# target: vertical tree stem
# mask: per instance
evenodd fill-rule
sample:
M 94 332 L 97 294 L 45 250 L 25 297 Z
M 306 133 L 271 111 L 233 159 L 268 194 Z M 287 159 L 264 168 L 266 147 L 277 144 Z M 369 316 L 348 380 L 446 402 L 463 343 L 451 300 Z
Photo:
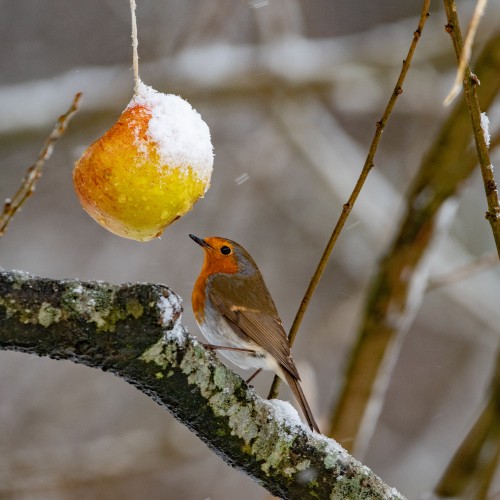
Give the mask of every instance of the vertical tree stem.
M 463 82 L 464 91 L 464 95 L 470 115 L 475 143 L 480 165 L 488 207 L 486 214 L 486 218 L 490 223 L 498 254 L 500 259 L 500 209 L 497 186 L 495 180 L 484 133 L 481 123 L 481 113 L 480 106 L 477 94 L 477 87 L 479 84 L 479 80 L 471 71 L 469 65 L 466 65 Z M 463 49 L 463 42 L 457 12 L 456 5 L 454 0 L 444 0 L 444 5 L 448 21 L 446 29 L 451 36 L 459 65 Z
M 289 334 L 290 346 L 294 343 L 299 328 L 309 304 L 319 282 L 337 240 L 354 205 L 370 171 L 374 165 L 374 159 L 382 133 L 398 97 L 402 94 L 404 81 L 411 64 L 414 53 L 429 14 L 430 0 L 424 0 L 417 29 L 414 33 L 407 56 L 403 63 L 402 68 L 394 89 L 381 119 L 376 124 L 376 130 L 362 170 L 354 188 L 348 200 L 344 205 L 341 213 L 306 291 L 296 315 Z M 276 398 L 279 390 L 280 379 L 275 376 L 268 397 L 270 399 Z

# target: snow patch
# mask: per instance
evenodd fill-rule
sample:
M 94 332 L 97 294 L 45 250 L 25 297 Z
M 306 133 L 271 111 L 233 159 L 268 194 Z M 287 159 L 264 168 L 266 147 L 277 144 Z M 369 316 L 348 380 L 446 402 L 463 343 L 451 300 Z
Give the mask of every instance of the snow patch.
M 198 178 L 206 183 L 208 188 L 213 168 L 213 147 L 211 141 L 209 128 L 197 111 L 193 109 L 189 103 L 180 97 L 172 94 L 164 94 L 141 82 L 138 86 L 138 90 L 128 105 L 129 108 L 138 105 L 144 106 L 150 110 L 152 115 L 148 127 L 148 134 L 152 141 L 156 144 L 162 164 L 178 169 L 186 173 L 190 168 Z M 137 144 L 137 148 L 141 149 L 141 144 Z
M 324 451 L 326 455 L 324 463 L 327 468 L 332 468 L 339 461 L 346 464 L 352 462 L 362 465 L 348 454 L 348 453 L 338 442 L 333 439 L 323 435 L 315 433 L 315 437 L 322 445 Z
M 488 148 L 490 145 L 491 137 L 489 131 L 489 126 L 490 122 L 488 117 L 485 112 L 482 112 L 480 116 L 480 122 L 484 137 L 486 145 Z
M 284 421 L 287 425 L 293 428 L 299 428 L 305 431 L 310 432 L 310 430 L 302 421 L 297 411 L 289 402 L 277 399 L 272 399 L 265 402 L 273 409 L 274 417 L 278 420 Z
M 34 278 L 34 275 L 26 271 L 22 270 L 12 270 L 12 273 L 14 273 L 18 276 L 22 278 L 29 279 Z
M 173 341 L 183 346 L 187 337 L 187 331 L 178 320 L 174 325 L 174 327 L 165 334 L 165 340 L 169 341 Z
M 182 299 L 173 293 L 172 293 L 166 297 L 165 296 L 161 296 L 158 301 L 157 304 L 160 314 L 163 327 L 166 326 L 172 322 L 174 314 L 178 311 L 182 311 Z

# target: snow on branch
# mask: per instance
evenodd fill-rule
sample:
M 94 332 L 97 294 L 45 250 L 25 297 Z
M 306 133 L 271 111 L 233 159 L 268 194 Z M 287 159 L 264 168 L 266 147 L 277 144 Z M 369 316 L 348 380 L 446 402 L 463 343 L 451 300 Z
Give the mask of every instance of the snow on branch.
M 181 323 L 181 299 L 166 286 L 157 284 L 136 284 L 114 285 L 102 282 L 59 281 L 35 277 L 23 272 L 0 270 L 0 349 L 16 351 L 59 359 L 64 359 L 109 371 L 135 386 L 173 414 L 177 419 L 192 430 L 223 460 L 251 477 L 272 493 L 282 498 L 348 498 L 403 499 L 399 493 L 385 484 L 367 468 L 348 455 L 335 441 L 310 431 L 294 417 L 287 403 L 264 401 L 236 375 L 219 362 L 213 353 L 206 351 L 201 344 L 187 334 Z

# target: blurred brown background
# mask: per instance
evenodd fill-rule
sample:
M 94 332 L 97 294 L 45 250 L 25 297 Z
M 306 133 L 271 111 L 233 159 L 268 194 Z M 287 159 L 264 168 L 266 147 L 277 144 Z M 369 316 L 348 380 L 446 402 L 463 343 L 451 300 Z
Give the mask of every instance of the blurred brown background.
M 216 156 L 211 189 L 193 211 L 167 230 L 161 239 L 143 244 L 118 238 L 94 223 L 80 208 L 71 184 L 72 165 L 86 147 L 112 125 L 133 94 L 128 0 L 17 0 L 0 2 L 0 198 L 12 197 L 27 167 L 34 161 L 56 118 L 67 108 L 75 92 L 84 91 L 84 103 L 46 167 L 35 195 L 27 202 L 0 243 L 0 266 L 49 277 L 120 282 L 153 281 L 166 283 L 184 298 L 184 323 L 198 336 L 190 305 L 190 293 L 203 258 L 187 234 L 225 236 L 244 244 L 258 263 L 288 328 L 332 229 L 362 167 L 375 126 L 390 95 L 418 21 L 421 1 L 250 0 L 137 0 L 141 79 L 161 91 L 176 93 L 190 101 L 210 126 Z M 266 494 L 262 488 L 226 465 L 160 407 L 123 381 L 86 367 L 0 351 L 0 498 L 22 499 L 148 498 L 155 499 L 263 499 Z M 363 462 L 411 499 L 429 492 L 476 415 L 490 379 L 499 332 L 500 271 L 497 267 L 461 283 L 429 292 L 405 338 L 377 430 Z M 404 193 L 434 135 L 449 110 L 441 106 L 454 78 L 455 59 L 440 3 L 435 3 L 402 95 L 384 133 L 373 170 L 340 239 L 303 323 L 293 354 L 319 423 L 326 427 L 361 312 L 366 287 L 399 221 Z M 478 171 L 458 198 L 448 205 L 453 222 L 430 254 L 431 274 L 440 275 L 495 248 L 485 216 L 486 203 Z M 500 1 L 490 1 L 477 38 L 475 53 L 498 26 Z M 265 397 L 272 377 L 262 374 L 255 384 Z M 458 3 L 466 27 L 474 2 Z M 498 122 L 498 104 L 489 114 L 492 123 Z M 291 398 L 285 388 L 280 397 Z

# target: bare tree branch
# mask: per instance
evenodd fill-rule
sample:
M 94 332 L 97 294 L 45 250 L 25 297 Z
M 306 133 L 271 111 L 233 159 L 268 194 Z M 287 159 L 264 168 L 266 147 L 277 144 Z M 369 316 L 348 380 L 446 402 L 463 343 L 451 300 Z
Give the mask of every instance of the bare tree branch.
M 403 84 L 410 67 L 415 51 L 426 21 L 429 16 L 429 10 L 430 0 L 424 0 L 422 6 L 419 22 L 416 30 L 414 31 L 412 41 L 395 86 L 381 118 L 376 124 L 376 130 L 366 158 L 358 179 L 348 200 L 344 205 L 340 216 L 335 225 L 315 271 L 306 290 L 289 333 L 290 345 L 293 345 L 304 316 L 313 295 L 329 260 L 332 251 L 345 224 L 362 189 L 368 176 L 374 165 L 374 159 L 382 133 L 399 96 L 403 91 Z M 269 398 L 276 397 L 279 391 L 280 381 L 279 377 L 275 376 L 269 393 Z
M 101 282 L 86 283 L 75 280 L 58 281 L 34 277 L 22 272 L 0 270 L 0 349 L 17 351 L 60 359 L 66 359 L 110 372 L 132 384 L 169 411 L 203 440 L 223 460 L 251 477 L 274 494 L 289 499 L 323 498 L 342 499 L 348 498 L 403 499 L 399 493 L 385 484 L 367 468 L 348 455 L 335 441 L 309 431 L 298 421 L 282 416 L 284 404 L 263 400 L 236 375 L 223 365 L 196 340 L 188 336 L 180 321 L 182 309 L 179 297 L 164 285 L 142 284 L 113 285 Z
M 468 146 L 471 134 L 467 107 L 462 100 L 453 110 L 424 158 L 406 198 L 406 210 L 396 235 L 382 262 L 378 273 L 371 285 L 364 314 L 335 413 L 332 418 L 329 434 L 340 441 L 358 436 L 357 440 L 346 442 L 347 449 L 362 453 L 370 439 L 381 408 L 389 377 L 401 344 L 401 335 L 406 332 L 422 300 L 427 278 L 426 257 L 438 234 L 442 232 L 447 203 L 455 195 L 476 166 L 475 156 Z M 500 45 L 500 35 L 496 35 L 487 43 L 477 63 L 477 67 L 483 76 L 483 84 L 478 91 L 485 110 L 491 105 L 500 90 L 499 70 L 497 52 Z
M 42 174 L 42 169 L 46 161 L 50 158 L 56 142 L 64 133 L 71 118 L 77 112 L 82 93 L 77 93 L 74 97 L 69 109 L 64 114 L 60 116 L 45 143 L 36 161 L 28 170 L 26 175 L 23 179 L 20 187 L 13 197 L 5 202 L 3 211 L 0 215 L 0 238 L 4 235 L 10 222 L 17 211 L 19 210 L 26 200 L 34 191 L 38 180 Z
M 498 191 L 493 171 L 493 166 L 490 160 L 487 142 L 485 138 L 485 132 L 483 129 L 481 117 L 481 107 L 479 101 L 477 88 L 480 84 L 478 77 L 473 74 L 466 63 L 464 71 L 463 85 L 464 89 L 464 95 L 470 115 L 477 154 L 483 180 L 488 209 L 486 217 L 490 223 L 494 238 L 498 255 L 500 259 L 500 204 L 498 195 Z M 445 11 L 448 19 L 448 23 L 446 27 L 451 36 L 459 64 L 464 45 L 462 39 L 461 31 L 456 8 L 454 0 L 444 0 Z

